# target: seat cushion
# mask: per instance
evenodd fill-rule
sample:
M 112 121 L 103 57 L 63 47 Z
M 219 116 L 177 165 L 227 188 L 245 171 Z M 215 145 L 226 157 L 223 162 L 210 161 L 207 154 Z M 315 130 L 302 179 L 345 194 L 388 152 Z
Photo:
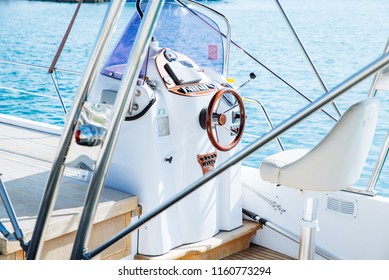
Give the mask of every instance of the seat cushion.
M 288 150 L 277 153 L 268 157 L 261 163 L 260 170 L 260 174 L 262 179 L 276 184 L 281 184 L 280 179 L 280 172 L 281 168 L 299 159 L 305 155 L 309 150 L 307 149 L 291 149 L 293 150 Z

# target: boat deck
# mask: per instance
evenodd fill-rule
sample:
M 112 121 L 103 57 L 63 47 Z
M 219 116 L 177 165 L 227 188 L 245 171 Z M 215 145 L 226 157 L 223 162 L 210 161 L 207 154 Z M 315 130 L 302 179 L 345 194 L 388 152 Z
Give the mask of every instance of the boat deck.
M 24 233 L 26 241 L 30 240 L 46 183 L 59 142 L 60 136 L 56 134 L 45 133 L 0 122 L 0 173 L 2 173 L 2 180 L 6 188 L 20 225 Z M 72 248 L 72 243 L 79 221 L 87 189 L 87 181 L 79 179 L 85 175 L 82 171 L 66 168 L 53 214 L 50 221 L 42 258 L 65 259 Z M 90 244 L 90 248 L 96 246 L 129 224 L 132 213 L 136 211 L 138 206 L 137 197 L 106 188 L 103 192 L 96 215 Z M 24 258 L 18 242 L 10 242 L 0 235 L 0 259 L 20 259 Z M 109 252 L 103 252 L 101 258 L 118 258 L 126 256 L 130 249 L 130 238 L 125 238 Z M 13 229 L 2 203 L 0 201 L 0 220 L 11 234 Z
M 220 232 L 212 238 L 195 243 L 180 246 L 163 255 L 157 256 L 136 255 L 134 259 L 141 260 L 220 260 L 292 260 L 292 258 L 269 249 L 250 243 L 257 230 L 261 228 L 260 224 L 246 220 L 243 220 L 243 226 L 229 232 L 223 231 Z
M 248 248 L 253 237 L 261 225 L 255 222 L 244 220 L 242 226 L 230 231 L 221 231 L 213 237 L 205 240 L 189 244 L 185 244 L 173 249 L 167 253 L 159 256 L 136 255 L 134 259 L 141 260 L 214 260 L 221 259 L 246 249 Z
M 6 188 L 27 241 L 31 238 L 44 188 L 60 139 L 59 134 L 45 133 L 38 131 L 4 123 L 0 121 L 0 173 L 2 173 L 2 180 Z M 67 259 L 79 220 L 87 188 L 87 182 L 81 180 L 84 176 L 83 172 L 67 168 L 50 223 L 42 258 L 47 259 Z M 256 259 L 276 260 L 290 259 L 289 257 L 250 243 L 250 240 L 261 225 L 244 220 L 244 226 L 230 233 L 223 232 L 213 238 L 195 245 L 186 246 L 173 250 L 167 255 L 154 258 L 137 255 L 136 259 L 212 259 L 239 260 Z M 130 223 L 131 216 L 137 213 L 138 205 L 136 197 L 110 189 L 104 189 L 97 213 L 91 239 L 90 248 L 92 248 Z M 10 242 L 0 235 L 0 259 L 21 259 L 25 257 L 21 250 L 18 242 Z M 110 259 L 124 257 L 130 251 L 130 239 L 128 238 L 117 245 L 109 252 L 103 252 L 99 258 L 106 258 Z M 6 212 L 1 202 L 0 204 L 0 220 L 9 231 L 13 231 Z M 61 250 L 54 250 L 59 246 Z
M 249 247 L 249 248 L 246 249 L 231 255 L 227 257 L 223 258 L 223 260 L 294 260 L 292 257 L 285 255 L 267 248 L 251 243 Z

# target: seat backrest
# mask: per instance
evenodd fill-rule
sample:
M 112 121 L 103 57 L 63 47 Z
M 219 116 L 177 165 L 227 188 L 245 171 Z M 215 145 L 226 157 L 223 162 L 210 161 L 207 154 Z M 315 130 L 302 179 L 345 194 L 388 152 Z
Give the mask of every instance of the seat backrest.
M 299 184 L 300 189 L 318 191 L 329 191 L 338 190 L 355 184 L 359 179 L 363 170 L 372 142 L 374 135 L 377 121 L 378 109 L 378 103 L 375 98 L 371 97 L 360 101 L 350 107 L 343 115 L 327 135 L 311 150 L 305 155 L 294 162 L 283 167 L 280 176 L 280 183 L 284 185 L 294 185 Z M 298 179 L 294 173 L 299 173 L 303 178 Z M 288 182 L 282 182 L 287 179 Z

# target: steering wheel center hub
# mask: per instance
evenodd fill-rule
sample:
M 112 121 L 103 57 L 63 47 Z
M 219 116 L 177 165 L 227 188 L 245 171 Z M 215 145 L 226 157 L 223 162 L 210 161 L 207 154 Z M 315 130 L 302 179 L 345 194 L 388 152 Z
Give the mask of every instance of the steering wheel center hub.
M 227 121 L 227 118 L 225 114 L 220 114 L 218 117 L 218 124 L 221 126 L 225 125 Z

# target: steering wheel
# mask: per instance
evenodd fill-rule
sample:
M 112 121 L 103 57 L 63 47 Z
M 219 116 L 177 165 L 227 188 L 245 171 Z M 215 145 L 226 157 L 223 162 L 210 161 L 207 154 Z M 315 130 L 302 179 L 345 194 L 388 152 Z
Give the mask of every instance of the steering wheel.
M 226 88 L 218 91 L 212 98 L 208 106 L 207 112 L 205 118 L 205 127 L 207 131 L 208 137 L 210 141 L 214 147 L 221 151 L 227 151 L 232 149 L 238 144 L 242 137 L 246 118 L 244 105 L 242 99 L 238 93 L 234 90 L 230 88 Z M 218 128 L 222 128 L 228 131 L 229 135 L 235 135 L 234 139 L 229 144 L 225 145 L 221 144 L 218 134 Z M 223 112 L 218 112 L 221 107 L 220 101 L 223 97 L 229 106 L 226 110 L 220 110 Z M 239 118 L 239 125 L 233 128 L 232 123 Z M 239 107 L 239 116 L 234 112 L 229 112 L 237 107 Z M 228 115 L 231 115 L 232 120 L 228 125 Z M 231 95 L 235 100 L 235 102 L 231 102 L 232 97 L 228 98 L 228 95 Z

